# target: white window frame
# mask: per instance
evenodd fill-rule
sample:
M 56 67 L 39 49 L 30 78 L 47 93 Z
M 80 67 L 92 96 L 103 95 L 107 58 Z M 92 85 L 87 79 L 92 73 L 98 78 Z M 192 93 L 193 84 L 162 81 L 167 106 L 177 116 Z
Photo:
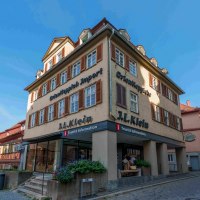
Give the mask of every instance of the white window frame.
M 54 104 L 53 104 L 49 106 L 48 107 L 48 122 L 53 120 L 54 118 Z
M 67 73 L 68 72 L 64 71 L 62 73 L 61 71 L 60 78 L 60 84 L 62 85 L 66 83 L 67 81 Z
M 78 61 L 73 65 L 72 70 L 72 78 L 73 78 L 79 75 L 81 70 L 81 65 L 80 61 Z
M 123 53 L 117 48 L 116 47 L 115 52 L 116 63 L 121 66 L 124 67 L 124 53 Z
M 160 108 L 161 107 L 159 107 L 155 105 L 155 119 L 156 121 L 161 122 Z
M 78 93 L 74 93 L 74 94 L 70 96 L 70 113 L 73 113 L 78 112 L 79 108 L 79 94 Z
M 50 61 L 49 59 L 48 66 L 48 70 L 52 68 L 53 64 L 53 59 L 51 59 Z
M 168 88 L 168 96 L 169 100 L 173 101 L 173 95 L 172 90 Z
M 40 109 L 39 116 L 39 125 L 44 124 L 44 114 L 45 110 L 43 108 L 41 111 Z
M 46 83 L 42 85 L 42 96 L 46 95 L 47 93 L 47 83 Z
M 164 124 L 168 126 L 169 126 L 169 112 L 165 110 L 164 111 Z
M 60 118 L 64 116 L 65 108 L 65 99 L 63 99 L 59 101 L 58 104 L 58 118 Z
M 87 55 L 87 68 L 90 68 L 94 66 L 97 62 L 97 53 L 95 49 L 94 51 L 93 51 Z
M 170 162 L 174 162 L 175 161 L 174 158 L 173 154 L 168 154 L 168 161 Z
M 35 90 L 34 93 L 34 101 L 36 101 L 38 97 L 38 90 Z
M 52 92 L 55 88 L 56 90 L 56 77 L 55 77 L 51 79 L 50 88 Z
M 129 68 L 130 74 L 136 77 L 137 77 L 137 66 L 136 62 L 130 61 L 129 62 Z
M 33 113 L 31 116 L 31 121 L 30 126 L 31 128 L 35 126 L 35 123 L 36 113 Z
M 138 97 L 138 95 L 130 91 L 130 108 L 131 112 L 138 113 L 139 113 Z M 134 97 L 136 98 L 133 98 Z
M 181 130 L 181 125 L 180 118 L 178 117 L 176 117 L 176 122 L 178 131 L 179 130 Z
M 152 76 L 152 88 L 156 90 L 157 90 L 158 85 L 158 81 L 156 77 L 154 76 Z
M 96 84 L 94 84 L 86 88 L 85 89 L 85 106 L 86 108 L 91 107 L 95 105 L 96 105 Z
M 62 52 L 60 51 L 56 56 L 57 64 L 61 59 L 62 61 Z

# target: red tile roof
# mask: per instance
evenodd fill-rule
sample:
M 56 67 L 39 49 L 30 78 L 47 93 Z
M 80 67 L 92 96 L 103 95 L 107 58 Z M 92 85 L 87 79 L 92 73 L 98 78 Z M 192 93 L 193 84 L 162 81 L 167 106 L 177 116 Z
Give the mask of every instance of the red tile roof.
M 181 113 L 183 114 L 188 113 L 196 112 L 200 112 L 200 108 L 198 107 L 194 107 L 183 104 L 180 104 Z

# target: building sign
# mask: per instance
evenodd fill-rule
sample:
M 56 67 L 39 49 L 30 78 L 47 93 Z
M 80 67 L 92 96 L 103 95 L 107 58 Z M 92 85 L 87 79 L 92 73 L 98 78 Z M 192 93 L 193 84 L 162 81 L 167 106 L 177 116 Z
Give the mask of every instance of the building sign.
M 151 94 L 148 90 L 144 90 L 146 89 L 140 86 L 132 80 L 131 80 L 124 75 L 122 75 L 119 71 L 116 73 L 116 77 L 124 82 L 129 85 L 136 89 L 139 93 L 146 95 L 150 97 L 151 95 Z
M 61 91 L 51 96 L 50 97 L 50 101 L 51 101 L 59 97 L 59 96 L 66 95 L 68 93 L 81 85 L 85 84 L 86 83 L 90 83 L 90 81 L 98 77 L 98 76 L 103 74 L 103 68 L 100 68 L 98 71 L 84 78 L 81 78 L 80 81 L 77 81 L 66 88 L 61 90 L 59 90 Z
M 149 125 L 143 118 L 142 120 L 138 118 L 131 115 L 132 116 L 128 116 L 127 113 L 123 113 L 122 111 L 118 111 L 118 115 L 117 120 L 121 120 L 122 121 L 130 124 L 131 125 L 137 126 L 148 129 Z
M 184 139 L 186 142 L 191 142 L 195 140 L 196 140 L 196 136 L 194 134 L 190 133 L 186 133 Z
M 90 116 L 87 116 L 83 115 L 85 116 L 81 119 L 73 119 L 63 123 L 59 123 L 59 130 L 71 128 L 82 125 L 85 125 L 92 122 L 93 120 L 94 119 Z

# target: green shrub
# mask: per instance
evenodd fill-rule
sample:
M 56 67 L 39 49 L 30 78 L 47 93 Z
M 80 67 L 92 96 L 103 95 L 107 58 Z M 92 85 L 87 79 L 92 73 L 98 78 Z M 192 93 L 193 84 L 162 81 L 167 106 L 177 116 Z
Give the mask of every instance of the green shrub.
M 61 168 L 58 172 L 57 171 L 55 175 L 57 180 L 62 183 L 68 183 L 72 181 L 74 177 L 72 172 L 66 167 Z
M 146 167 L 147 168 L 151 166 L 149 162 L 144 160 L 138 159 L 140 160 L 136 160 L 136 166 L 141 167 Z

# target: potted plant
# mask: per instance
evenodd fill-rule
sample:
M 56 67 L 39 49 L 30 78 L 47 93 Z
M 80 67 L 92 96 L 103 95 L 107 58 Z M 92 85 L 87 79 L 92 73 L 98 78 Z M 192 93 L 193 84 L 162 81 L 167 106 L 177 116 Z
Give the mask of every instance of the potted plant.
M 142 172 L 143 177 L 144 176 L 148 176 L 151 175 L 151 170 L 150 166 L 151 166 L 149 162 L 145 160 L 139 159 L 140 160 L 136 160 L 136 166 L 140 168 L 141 168 Z

